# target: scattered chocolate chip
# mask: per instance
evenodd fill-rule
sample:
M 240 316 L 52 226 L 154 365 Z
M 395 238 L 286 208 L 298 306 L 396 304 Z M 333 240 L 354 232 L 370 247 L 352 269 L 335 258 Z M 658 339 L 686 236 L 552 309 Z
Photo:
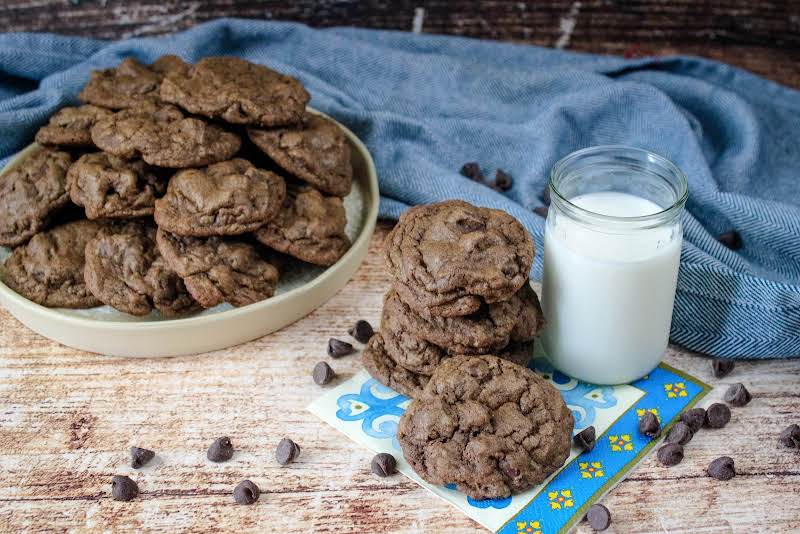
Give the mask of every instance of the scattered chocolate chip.
M 349 334 L 360 343 L 365 344 L 369 341 L 374 334 L 374 330 L 370 323 L 364 320 L 358 320 L 353 327 L 349 330 Z
M 511 176 L 503 170 L 498 168 L 496 171 L 494 184 L 497 189 L 501 191 L 508 191 L 513 185 L 513 180 Z
M 730 421 L 731 417 L 730 409 L 724 404 L 718 403 L 714 403 L 706 409 L 705 426 L 712 428 L 722 428 Z
M 541 217 L 546 218 L 547 218 L 548 214 L 549 211 L 547 206 L 538 206 L 533 209 L 534 213 L 535 213 Z
M 315 383 L 319 385 L 325 385 L 329 383 L 334 379 L 335 373 L 333 370 L 326 362 L 320 361 L 315 366 L 312 373 L 312 377 Z
M 657 437 L 660 433 L 660 423 L 656 415 L 651 412 L 645 412 L 641 417 L 639 421 L 639 432 L 651 438 Z
M 213 462 L 224 462 L 228 460 L 233 456 L 234 450 L 230 438 L 226 436 L 215 439 L 207 451 L 207 458 Z
M 289 438 L 283 438 L 278 445 L 275 453 L 277 462 L 281 465 L 286 465 L 294 461 L 300 455 L 300 448 L 294 441 Z
M 741 237 L 739 233 L 733 230 L 720 234 L 717 239 L 722 244 L 728 248 L 735 251 L 740 249 L 743 245 Z
M 751 399 L 751 395 L 742 383 L 738 383 L 730 386 L 723 397 L 725 401 L 732 406 L 739 407 L 743 406 L 749 403 Z
M 335 338 L 330 338 L 328 342 L 327 351 L 328 355 L 333 358 L 338 358 L 349 355 L 355 352 L 355 348 L 351 344 Z
M 669 443 L 658 449 L 657 458 L 664 466 L 672 466 L 676 465 L 682 461 L 684 456 L 684 450 L 682 445 L 678 443 Z
M 735 471 L 734 460 L 728 456 L 723 456 L 712 461 L 707 468 L 708 475 L 715 479 L 724 481 L 729 480 L 735 476 Z
M 129 501 L 135 498 L 138 494 L 138 485 L 130 478 L 127 476 L 117 475 L 112 477 L 112 495 L 114 500 L 121 501 Z
M 587 512 L 586 518 L 591 528 L 596 531 L 604 531 L 609 527 L 612 521 L 610 512 L 606 507 L 600 504 L 593 504 Z
M 735 366 L 735 362 L 733 360 L 714 359 L 712 362 L 712 367 L 713 373 L 716 378 L 722 378 L 726 376 L 733 370 Z
M 550 188 L 549 184 L 547 184 L 542 191 L 541 195 L 541 199 L 545 205 L 545 206 L 549 206 L 551 202 L 551 195 Z
M 796 424 L 792 424 L 782 431 L 780 435 L 780 439 L 781 443 L 787 447 L 800 449 L 800 426 Z
M 682 421 L 679 421 L 671 428 L 665 440 L 668 443 L 677 443 L 681 445 L 684 445 L 692 439 L 693 433 L 690 427 Z
M 503 474 L 512 479 L 516 478 L 520 475 L 520 471 L 504 458 L 499 461 L 498 466 Z
M 484 177 L 479 164 L 476 162 L 468 162 L 463 165 L 460 172 L 462 175 L 472 180 L 480 182 L 484 181 Z
M 131 462 L 131 466 L 136 469 L 137 469 L 143 466 L 153 459 L 155 455 L 154 451 L 142 448 L 136 447 L 131 447 L 130 450 Z
M 687 411 L 681 415 L 681 421 L 685 423 L 691 430 L 694 433 L 698 432 L 705 422 L 706 410 L 702 408 L 695 408 Z
M 374 456 L 371 461 L 371 469 L 373 473 L 380 477 L 386 477 L 396 473 L 396 460 L 393 455 L 386 453 L 379 453 Z
M 238 504 L 249 505 L 255 503 L 259 498 L 260 494 L 260 490 L 256 484 L 249 480 L 244 480 L 237 485 L 234 489 L 233 494 L 235 500 Z
M 589 426 L 577 434 L 573 439 L 573 444 L 587 452 L 591 451 L 594 447 L 596 443 L 596 431 L 594 426 Z

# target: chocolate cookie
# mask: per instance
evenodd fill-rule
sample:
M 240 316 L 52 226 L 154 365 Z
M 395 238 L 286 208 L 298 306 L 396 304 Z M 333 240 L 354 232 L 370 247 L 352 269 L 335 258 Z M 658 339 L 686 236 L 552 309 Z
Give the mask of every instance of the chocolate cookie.
M 311 187 L 302 187 L 288 193 L 281 210 L 275 218 L 254 233 L 256 238 L 264 244 L 278 251 L 316 265 L 328 266 L 334 264 L 350 248 L 350 241 L 345 233 L 346 217 L 344 206 L 341 198 L 333 196 L 325 196 Z
M 561 467 L 569 454 L 573 427 L 573 417 L 558 391 L 550 384 L 530 370 L 493 356 L 462 356 L 447 359 L 437 369 L 420 396 L 413 400 L 400 420 L 397 436 L 405 457 L 417 474 L 430 483 L 438 486 L 455 483 L 458 490 L 475 499 L 502 498 L 537 485 Z
M 71 166 L 67 174 L 67 189 L 72 200 L 76 204 L 85 208 L 86 215 L 89 219 L 108 218 L 133 218 L 153 215 L 155 199 L 164 194 L 167 186 L 167 180 L 157 175 L 155 170 L 140 160 L 125 160 L 109 154 L 100 152 L 83 155 L 78 161 Z
M 160 86 L 165 75 L 170 72 L 177 72 L 188 70 L 190 66 L 177 57 L 168 55 L 160 58 L 148 67 L 133 58 L 126 58 L 116 67 L 92 72 L 90 80 L 78 96 L 84 102 L 111 109 L 124 109 L 137 107 L 144 102 L 154 103 L 158 101 Z
M 160 89 L 161 100 L 179 105 L 190 112 L 236 124 L 255 124 L 268 127 L 291 124 L 299 121 L 310 97 L 298 80 L 274 71 L 266 67 L 235 57 L 206 57 L 189 70 L 173 72 L 167 75 Z
M 171 317 L 194 311 L 199 308 L 187 291 L 180 277 L 169 268 L 159 252 L 155 242 L 155 227 L 137 220 L 121 225 L 113 225 L 103 230 L 87 244 L 85 252 L 86 259 L 85 274 L 86 285 L 95 297 L 118 310 L 134 315 L 148 315 L 155 307 L 162 315 Z
M 526 284 L 508 300 L 491 304 L 485 304 L 476 312 L 467 316 L 445 317 L 420 314 L 413 310 L 392 290 L 387 294 L 384 306 L 391 306 L 394 311 L 393 315 L 404 330 L 412 332 L 418 337 L 445 349 L 449 354 L 488 354 L 501 350 L 511 342 L 522 342 L 531 340 L 542 327 L 544 322 L 538 298 L 530 286 Z
M 206 309 L 224 302 L 240 307 L 269 298 L 274 294 L 279 274 L 277 269 L 259 253 L 255 246 L 245 242 L 217 237 L 200 238 L 196 237 L 181 237 L 159 229 L 157 236 L 158 247 L 170 266 L 183 278 L 187 288 L 194 298 Z
M 352 186 L 352 169 L 349 143 L 343 131 L 332 121 L 320 115 L 305 112 L 302 123 L 295 126 L 268 130 L 249 128 L 248 134 L 253 143 L 284 169 L 298 178 L 307 182 L 317 189 L 329 194 L 343 197 L 348 195 Z
M 200 169 L 185 170 L 178 173 L 170 180 L 166 195 L 156 202 L 154 216 L 158 226 L 172 233 L 188 236 L 235 235 L 256 230 L 271 220 L 278 214 L 286 195 L 286 185 L 283 178 L 271 172 L 258 169 L 244 159 L 237 158 Z
M 414 398 L 421 394 L 422 390 L 429 380 L 429 376 L 411 371 L 401 366 L 388 354 L 384 340 L 381 333 L 375 333 L 370 339 L 362 354 L 362 360 L 364 367 L 370 375 L 384 385 L 403 395 Z
M 35 137 L 36 142 L 48 146 L 77 147 L 89 147 L 94 146 L 91 137 L 91 129 L 97 121 L 111 117 L 114 113 L 106 109 L 91 105 L 84 105 L 79 107 L 65 107 L 56 112 L 50 119 L 47 125 L 40 128 Z
M 533 241 L 518 221 L 503 211 L 477 207 L 462 201 L 454 200 L 414 207 L 405 212 L 388 237 L 384 252 L 388 272 L 397 280 L 396 287 L 407 303 L 420 313 L 448 317 L 470 314 L 478 310 L 482 302 L 493 303 L 509 299 L 527 280 L 534 254 Z
M 101 304 L 87 288 L 84 281 L 85 249 L 87 243 L 95 237 L 101 225 L 93 221 L 81 220 L 62 225 L 45 232 L 36 234 L 28 243 L 15 249 L 4 264 L 3 282 L 17 293 L 32 301 L 47 307 L 86 308 L 97 306 Z
M 178 108 L 169 105 L 143 104 L 134 108 L 117 112 L 109 118 L 98 121 L 91 130 L 92 141 L 102 150 L 125 159 L 131 159 L 138 156 L 149 164 L 169 168 L 198 167 L 230 159 L 239 149 L 241 145 L 240 137 L 196 118 L 186 117 Z
M 66 173 L 73 160 L 68 153 L 46 148 L 39 148 L 28 154 L 13 169 L 0 175 L 0 246 L 15 246 L 23 243 L 46 226 L 50 219 L 70 201 L 66 189 Z

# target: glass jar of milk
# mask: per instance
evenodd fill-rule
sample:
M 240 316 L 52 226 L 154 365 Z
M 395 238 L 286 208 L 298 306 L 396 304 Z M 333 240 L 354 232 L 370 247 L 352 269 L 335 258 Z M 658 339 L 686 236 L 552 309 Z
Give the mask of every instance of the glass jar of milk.
M 642 149 L 619 146 L 597 146 L 574 152 L 558 162 L 552 170 L 550 182 L 551 203 L 546 221 L 542 305 L 548 325 L 543 335 L 544 348 L 556 368 L 573 377 L 596 384 L 616 384 L 629 382 L 644 376 L 659 364 L 667 348 L 675 294 L 682 240 L 681 214 L 688 195 L 687 182 L 683 173 L 667 159 Z

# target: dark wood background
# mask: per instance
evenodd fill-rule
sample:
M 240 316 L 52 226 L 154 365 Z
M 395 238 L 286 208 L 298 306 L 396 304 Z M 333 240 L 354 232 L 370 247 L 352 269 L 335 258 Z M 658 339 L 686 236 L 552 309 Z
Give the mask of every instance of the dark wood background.
M 318 27 L 346 25 L 411 31 L 416 13 L 422 24 L 422 31 L 554 46 L 559 43 L 568 49 L 633 56 L 685 53 L 705 56 L 738 65 L 790 86 L 800 87 L 800 0 L 759 1 L 755 0 L 718 0 L 711 2 L 692 0 L 552 0 L 532 2 L 498 0 L 494 1 L 435 0 L 410 2 L 389 0 L 361 2 L 326 0 L 261 1 L 229 0 L 199 1 L 151 0 L 141 2 L 117 0 L 3 0 L 0 4 L 0 27 L 4 31 L 48 31 L 110 39 L 167 33 L 215 18 L 228 16 L 299 21 Z

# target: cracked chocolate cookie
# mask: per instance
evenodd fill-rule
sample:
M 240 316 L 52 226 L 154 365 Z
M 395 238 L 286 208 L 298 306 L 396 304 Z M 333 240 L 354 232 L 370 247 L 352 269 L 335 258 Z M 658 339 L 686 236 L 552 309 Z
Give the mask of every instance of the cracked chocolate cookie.
M 158 102 L 160 86 L 165 75 L 170 72 L 179 72 L 187 70 L 191 67 L 176 56 L 167 55 L 160 58 L 148 67 L 133 58 L 126 58 L 117 67 L 93 71 L 89 81 L 79 95 L 81 101 L 98 106 L 111 109 L 124 109 L 137 107 L 144 102 L 153 103 Z
M 52 115 L 47 125 L 40 128 L 35 137 L 36 142 L 48 146 L 75 147 L 94 147 L 91 137 L 91 129 L 99 120 L 111 117 L 114 113 L 106 109 L 91 105 L 84 105 L 77 107 L 64 107 Z
M 501 350 L 511 342 L 519 342 L 530 341 L 543 326 L 544 321 L 538 298 L 528 283 L 508 300 L 491 304 L 484 304 L 478 311 L 466 316 L 445 317 L 420 314 L 411 308 L 392 289 L 386 296 L 384 306 L 392 306 L 393 316 L 404 330 L 413 332 L 415 336 L 443 348 L 450 354 L 488 354 Z
M 283 178 L 269 171 L 258 169 L 244 159 L 237 158 L 199 169 L 183 170 L 172 177 L 164 197 L 156 201 L 154 216 L 158 226 L 172 233 L 187 236 L 237 235 L 258 229 L 274 218 L 280 210 L 286 195 L 286 185 Z
M 140 160 L 125 160 L 103 152 L 82 155 L 70 168 L 67 174 L 67 189 L 72 200 L 76 205 L 84 207 L 88 219 L 113 218 L 131 218 L 151 216 L 154 210 L 155 200 L 163 195 L 167 186 L 167 180 L 157 175 L 156 170 Z
M 345 233 L 346 217 L 344 206 L 341 198 L 333 196 L 325 196 L 311 187 L 301 187 L 289 192 L 278 215 L 264 226 L 255 232 L 255 237 L 264 244 L 278 251 L 316 265 L 327 266 L 334 264 L 350 248 L 350 241 Z
M 530 370 L 493 356 L 461 356 L 447 359 L 436 370 L 421 395 L 414 400 L 400 419 L 397 436 L 405 457 L 416 473 L 429 483 L 439 486 L 454 483 L 458 489 L 474 499 L 503 498 L 539 484 L 561 467 L 569 454 L 573 427 L 573 417 L 558 391 L 550 384 Z
M 279 275 L 278 271 L 259 251 L 256 247 L 246 242 L 218 237 L 183 237 L 158 229 L 157 240 L 159 249 L 171 268 L 182 277 L 187 288 L 192 295 L 203 307 L 208 308 L 227 302 L 234 306 L 240 307 L 269 298 L 274 294 Z
M 87 244 L 85 252 L 86 261 L 85 270 L 86 285 L 96 298 L 120 311 L 139 316 L 148 315 L 154 308 L 168 318 L 198 310 L 197 304 L 187 291 L 180 277 L 170 268 L 160 254 L 155 242 L 155 228 L 149 224 L 137 221 L 119 225 L 112 225 L 100 231 L 98 235 Z
M 98 223 L 85 220 L 81 220 L 62 225 L 45 232 L 36 234 L 28 243 L 15 249 L 5 263 L 3 273 L 3 282 L 14 291 L 32 301 L 47 307 L 80 308 L 89 308 L 102 304 L 88 289 L 84 281 L 85 249 L 87 243 L 93 239 L 102 226 Z
M 15 246 L 23 243 L 45 227 L 52 217 L 70 201 L 66 189 L 66 174 L 72 162 L 72 158 L 68 153 L 47 148 L 39 148 L 28 154 L 9 171 L 3 173 L 0 177 L 0 246 Z
M 300 120 L 310 97 L 300 82 L 292 77 L 281 74 L 266 67 L 235 57 L 206 57 L 189 69 L 168 74 L 161 85 L 160 96 L 162 100 L 178 105 L 190 112 L 235 124 L 253 124 L 270 127 L 296 123 Z
M 199 119 L 185 116 L 178 108 L 170 105 L 144 104 L 132 109 L 127 109 L 116 113 L 109 118 L 98 121 L 91 130 L 92 139 L 95 145 L 104 151 L 125 159 L 139 157 L 149 164 L 169 168 L 199 167 L 230 159 L 241 148 L 241 139 L 236 135 Z
M 429 380 L 429 376 L 409 370 L 401 366 L 388 354 L 384 339 L 381 333 L 376 333 L 369 341 L 362 353 L 362 360 L 364 367 L 370 375 L 384 385 L 403 395 L 414 398 L 421 394 L 422 390 Z
M 250 128 L 247 133 L 254 144 L 285 170 L 319 190 L 332 195 L 344 197 L 348 195 L 352 186 L 352 168 L 348 141 L 344 133 L 335 123 L 320 115 L 305 112 L 302 123 L 295 126 L 268 130 Z
M 397 281 L 396 287 L 407 303 L 420 313 L 446 317 L 466 315 L 477 311 L 483 302 L 494 303 L 509 299 L 527 280 L 534 254 L 533 242 L 527 232 L 517 220 L 503 211 L 477 207 L 465 202 L 454 200 L 414 207 L 405 212 L 387 238 L 384 253 L 387 269 Z

